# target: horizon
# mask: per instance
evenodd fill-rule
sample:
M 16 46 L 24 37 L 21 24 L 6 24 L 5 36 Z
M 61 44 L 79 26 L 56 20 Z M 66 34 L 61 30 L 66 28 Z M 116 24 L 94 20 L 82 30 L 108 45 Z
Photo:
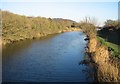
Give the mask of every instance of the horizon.
M 26 2 L 1 2 L 2 6 L 1 4 L 1 10 L 3 10 L 11 12 L 15 14 L 23 15 L 28 16 L 38 17 L 38 16 L 42 17 L 51 18 L 58 18 L 69 19 L 74 21 L 79 22 L 85 18 L 85 17 L 89 17 L 94 18 L 97 20 L 97 25 L 101 26 L 105 24 L 103 23 L 108 19 L 117 20 L 118 18 L 118 3 L 116 2 L 31 2 L 33 3 L 29 2 L 30 3 Z

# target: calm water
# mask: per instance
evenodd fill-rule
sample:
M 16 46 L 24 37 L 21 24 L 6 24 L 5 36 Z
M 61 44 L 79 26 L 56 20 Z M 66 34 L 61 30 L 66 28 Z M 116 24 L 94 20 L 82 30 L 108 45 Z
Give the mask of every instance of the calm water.
M 84 65 L 79 65 L 79 62 L 84 59 L 84 47 L 86 46 L 86 42 L 84 41 L 85 35 L 81 32 L 68 32 L 66 33 L 58 34 L 45 37 L 41 39 L 32 40 L 28 40 L 16 43 L 3 48 L 3 82 L 80 82 L 93 81 L 93 79 L 89 74 L 84 71 L 90 68 Z

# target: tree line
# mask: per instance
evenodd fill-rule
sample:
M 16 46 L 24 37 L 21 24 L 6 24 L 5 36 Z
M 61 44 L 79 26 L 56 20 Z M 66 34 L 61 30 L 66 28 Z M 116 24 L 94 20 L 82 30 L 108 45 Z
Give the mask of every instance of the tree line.
M 51 19 L 53 18 L 37 17 L 29 17 L 22 15 L 14 14 L 10 12 L 6 11 L 1 11 L 2 13 L 2 25 L 3 31 L 2 29 L 3 42 L 6 43 L 14 42 L 16 41 L 25 39 L 30 38 L 35 38 L 43 36 L 50 34 L 57 33 L 64 30 L 64 29 L 68 28 L 75 27 L 76 22 L 71 20 L 59 18 L 57 18 L 59 19 L 55 18 Z

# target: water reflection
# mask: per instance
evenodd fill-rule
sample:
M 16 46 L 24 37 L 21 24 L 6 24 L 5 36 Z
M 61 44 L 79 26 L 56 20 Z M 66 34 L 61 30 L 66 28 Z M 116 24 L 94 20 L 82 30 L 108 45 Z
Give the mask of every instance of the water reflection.
M 84 65 L 79 66 L 78 64 L 79 60 L 82 60 L 83 58 L 84 52 L 84 47 L 86 46 L 86 42 L 84 41 L 85 35 L 81 32 L 67 32 L 65 33 L 60 34 L 50 37 L 48 37 L 36 40 L 29 40 L 25 42 L 26 41 L 17 44 L 11 45 L 7 47 L 3 50 L 3 82 L 88 82 L 93 80 L 86 80 L 86 74 L 79 70 L 86 69 Z
M 98 82 L 97 73 L 97 68 L 98 70 L 97 65 L 94 61 L 93 61 L 90 55 L 90 53 L 86 52 L 85 51 L 84 59 L 79 62 L 79 65 L 85 65 L 87 67 L 81 71 L 84 71 L 82 72 L 86 74 L 87 78 L 85 79 L 90 80 L 91 80 L 92 78 L 93 82 Z

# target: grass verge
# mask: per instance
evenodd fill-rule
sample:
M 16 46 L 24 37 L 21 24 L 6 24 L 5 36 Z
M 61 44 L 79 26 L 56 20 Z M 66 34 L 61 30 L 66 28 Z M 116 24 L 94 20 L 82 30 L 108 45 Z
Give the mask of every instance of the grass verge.
M 109 42 L 107 42 L 104 38 L 97 36 L 97 40 L 102 44 L 108 47 L 111 51 L 112 56 L 114 57 L 115 55 L 115 57 L 120 55 L 120 46 L 116 44 Z

